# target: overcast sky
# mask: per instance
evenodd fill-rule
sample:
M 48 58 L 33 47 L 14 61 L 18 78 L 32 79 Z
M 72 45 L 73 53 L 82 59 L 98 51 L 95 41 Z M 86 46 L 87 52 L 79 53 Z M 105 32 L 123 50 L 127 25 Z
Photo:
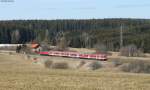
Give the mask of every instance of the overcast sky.
M 150 11 L 149 13 L 150 7 L 150 0 L 0 0 L 0 20 L 4 20 L 21 19 L 91 19 L 96 18 L 94 19 L 103 18 L 146 18 L 150 19 Z M 9 1 L 10 2 L 5 2 L 5 1 Z

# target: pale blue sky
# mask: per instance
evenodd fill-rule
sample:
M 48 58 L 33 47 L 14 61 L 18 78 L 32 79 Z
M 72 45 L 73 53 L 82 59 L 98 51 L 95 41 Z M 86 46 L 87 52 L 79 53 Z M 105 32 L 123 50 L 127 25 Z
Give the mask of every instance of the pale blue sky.
M 0 2 L 0 20 L 4 20 L 21 19 L 91 19 L 96 18 L 94 19 L 103 18 L 146 18 L 150 19 L 150 11 L 149 13 L 150 7 L 150 0 L 14 0 L 14 2 Z

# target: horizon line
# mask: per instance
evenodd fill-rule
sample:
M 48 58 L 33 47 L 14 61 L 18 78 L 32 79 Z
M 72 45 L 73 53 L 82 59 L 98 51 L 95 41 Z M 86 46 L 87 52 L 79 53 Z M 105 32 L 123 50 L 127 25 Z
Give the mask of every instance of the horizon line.
M 150 18 L 65 18 L 51 19 L 40 19 L 36 18 L 38 19 L 0 19 L 0 21 L 13 21 L 26 20 L 98 20 L 101 19 L 99 20 L 106 19 L 133 19 L 146 20 L 150 20 Z

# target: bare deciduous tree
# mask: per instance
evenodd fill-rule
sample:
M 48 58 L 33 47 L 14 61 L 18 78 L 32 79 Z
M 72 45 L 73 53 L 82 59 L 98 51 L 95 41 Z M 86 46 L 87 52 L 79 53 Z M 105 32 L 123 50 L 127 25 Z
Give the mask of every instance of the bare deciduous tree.
M 11 35 L 11 39 L 12 43 L 19 43 L 20 38 L 21 36 L 20 37 L 20 32 L 18 30 L 14 30 L 16 31 L 13 31 Z
M 91 36 L 87 33 L 85 32 L 81 34 L 81 41 L 83 41 L 82 47 L 90 48 L 91 46 Z
M 63 32 L 59 32 L 55 38 L 56 42 L 56 49 L 59 50 L 63 51 L 68 49 L 68 46 L 70 42 L 69 43 L 69 39 L 68 41 L 65 36 L 67 34 Z
M 135 57 L 139 56 L 143 56 L 143 54 L 142 50 L 137 48 L 136 45 L 132 44 L 133 45 L 129 45 L 124 47 L 120 49 L 120 55 L 122 56 Z
M 107 53 L 107 49 L 105 45 L 100 43 L 96 43 L 98 44 L 95 44 L 94 49 L 95 47 L 96 53 Z

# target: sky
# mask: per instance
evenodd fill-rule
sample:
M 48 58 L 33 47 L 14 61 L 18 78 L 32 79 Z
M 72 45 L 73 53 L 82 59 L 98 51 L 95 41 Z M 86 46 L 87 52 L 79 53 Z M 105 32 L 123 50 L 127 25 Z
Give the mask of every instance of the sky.
M 60 19 L 94 19 L 113 18 L 135 18 L 146 19 L 150 19 L 150 11 L 149 13 L 150 7 L 150 0 L 0 0 L 0 20 L 9 20 L 28 19 L 45 19 L 49 20 Z

